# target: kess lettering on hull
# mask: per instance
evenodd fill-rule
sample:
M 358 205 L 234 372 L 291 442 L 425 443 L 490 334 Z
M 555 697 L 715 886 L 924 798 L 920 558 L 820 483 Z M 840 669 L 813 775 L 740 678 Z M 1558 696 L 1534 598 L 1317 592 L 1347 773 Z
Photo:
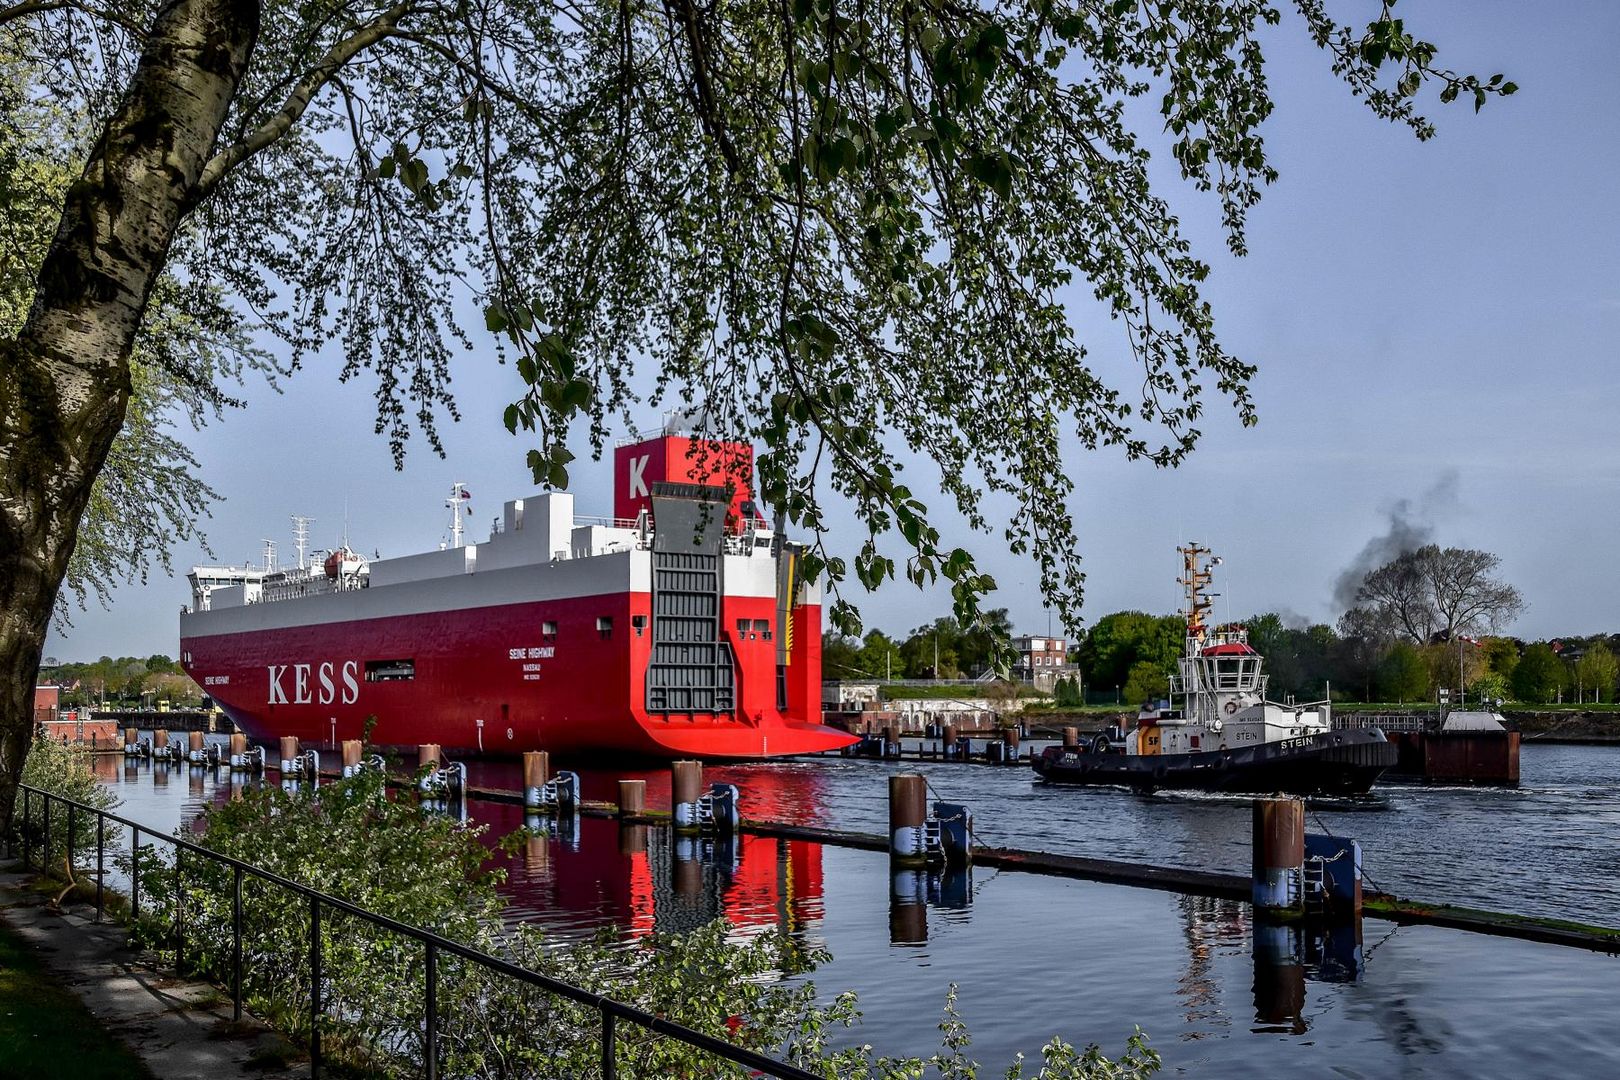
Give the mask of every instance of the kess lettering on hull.
M 324 662 L 317 664 L 268 665 L 268 704 L 354 704 L 358 698 L 358 661 L 344 661 L 339 670 L 333 662 Z M 334 681 L 335 677 L 341 679 L 341 690 Z M 290 681 L 291 696 L 287 693 Z M 316 682 L 310 682 L 313 673 Z

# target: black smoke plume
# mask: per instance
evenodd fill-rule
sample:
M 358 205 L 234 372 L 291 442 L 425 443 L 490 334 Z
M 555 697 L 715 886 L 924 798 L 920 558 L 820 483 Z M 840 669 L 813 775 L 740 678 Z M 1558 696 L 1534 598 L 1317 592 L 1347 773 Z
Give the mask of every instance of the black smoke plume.
M 1355 606 L 1357 590 L 1368 573 L 1406 553 L 1432 542 L 1436 519 L 1455 508 L 1458 502 L 1459 475 L 1455 469 L 1445 472 L 1415 500 L 1407 498 L 1398 499 L 1386 509 L 1388 527 L 1385 533 L 1369 540 L 1352 562 L 1340 573 L 1334 586 L 1334 600 L 1337 610 L 1345 611 Z

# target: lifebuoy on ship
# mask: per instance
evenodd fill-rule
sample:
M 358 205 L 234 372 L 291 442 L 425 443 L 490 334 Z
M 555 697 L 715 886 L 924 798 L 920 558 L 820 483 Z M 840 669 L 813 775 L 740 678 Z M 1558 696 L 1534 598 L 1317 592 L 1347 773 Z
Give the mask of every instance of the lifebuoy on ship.
M 1229 715 L 1233 714 L 1238 710 L 1239 706 L 1236 701 L 1228 701 L 1224 707 L 1225 712 Z

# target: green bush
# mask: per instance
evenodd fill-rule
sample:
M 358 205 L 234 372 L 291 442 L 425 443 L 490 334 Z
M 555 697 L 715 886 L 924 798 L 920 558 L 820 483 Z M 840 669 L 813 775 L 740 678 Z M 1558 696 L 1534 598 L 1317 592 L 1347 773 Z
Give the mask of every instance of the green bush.
M 1508 679 L 1493 671 L 1487 671 L 1474 680 L 1468 687 L 1469 694 L 1481 703 L 1488 704 L 1500 699 L 1505 701 L 1512 695 Z
M 559 944 L 531 925 L 506 926 L 481 831 L 390 797 L 380 776 L 371 773 L 293 795 L 267 785 L 204 813 L 199 843 L 361 907 L 437 933 L 529 969 L 751 1049 L 786 1058 L 822 1076 L 856 1079 L 938 1076 L 946 1080 L 970 1080 L 979 1068 L 964 1057 L 967 1033 L 948 998 L 944 1050 L 928 1060 L 875 1057 L 870 1047 L 831 1049 L 833 1034 L 860 1021 L 853 993 L 820 1005 L 814 984 L 784 982 L 783 975 L 807 972 L 828 958 L 776 933 L 742 937 L 722 920 L 687 934 L 637 938 L 611 931 L 585 943 Z M 594 1076 L 600 1059 L 598 1011 L 450 954 L 438 957 L 439 1075 L 524 1080 Z M 334 910 L 322 919 L 322 1047 L 334 1062 L 376 1077 L 420 1076 L 425 1054 L 425 946 Z M 230 986 L 232 883 L 230 871 L 191 855 L 177 868 L 150 850 L 142 854 L 142 917 L 135 931 L 142 943 L 182 957 L 189 968 Z M 248 1005 L 298 1042 L 310 1037 L 310 905 L 281 887 L 247 877 L 244 888 L 244 986 Z M 621 1078 L 714 1078 L 752 1075 L 701 1051 L 621 1021 L 616 1042 Z M 1054 1040 L 1032 1080 L 1147 1076 L 1159 1061 L 1137 1033 L 1118 1063 Z M 1007 1076 L 1025 1076 L 1018 1061 Z
M 1406 642 L 1398 642 L 1390 648 L 1378 664 L 1377 681 L 1380 691 L 1386 701 L 1397 701 L 1401 703 L 1426 701 L 1430 688 L 1430 675 L 1422 656 L 1416 648 Z
M 1565 684 L 1567 675 L 1563 663 L 1548 645 L 1539 643 L 1529 646 L 1523 653 L 1513 671 L 1510 684 L 1518 701 L 1533 704 L 1546 704 L 1554 701 Z
M 92 754 L 79 744 L 65 743 L 39 737 L 34 740 L 25 762 L 21 778 L 23 784 L 102 810 L 113 810 L 120 802 L 115 793 L 97 780 L 91 766 Z M 45 830 L 45 804 L 42 796 L 30 796 L 30 811 L 27 832 L 34 862 L 47 867 L 50 872 L 59 873 L 66 854 L 69 816 L 67 806 L 52 804 L 49 835 Z M 96 848 L 96 821 L 93 814 L 82 812 L 73 815 L 73 845 L 76 861 Z M 13 826 L 20 834 L 24 828 L 23 794 L 19 793 Z
M 1169 692 L 1169 678 L 1161 665 L 1144 661 L 1133 664 L 1123 688 L 1123 697 L 1125 702 L 1137 704 L 1157 701 L 1166 697 Z

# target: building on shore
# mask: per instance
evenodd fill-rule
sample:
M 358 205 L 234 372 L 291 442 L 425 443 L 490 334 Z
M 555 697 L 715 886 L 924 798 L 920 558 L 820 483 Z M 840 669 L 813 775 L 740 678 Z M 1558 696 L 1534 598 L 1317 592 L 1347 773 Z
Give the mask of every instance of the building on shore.
M 1029 684 L 1046 693 L 1051 693 L 1060 678 L 1079 678 L 1078 668 L 1069 660 L 1069 644 L 1066 639 L 1049 636 L 1022 635 L 1011 639 L 1017 658 L 1011 672 L 1013 679 Z

